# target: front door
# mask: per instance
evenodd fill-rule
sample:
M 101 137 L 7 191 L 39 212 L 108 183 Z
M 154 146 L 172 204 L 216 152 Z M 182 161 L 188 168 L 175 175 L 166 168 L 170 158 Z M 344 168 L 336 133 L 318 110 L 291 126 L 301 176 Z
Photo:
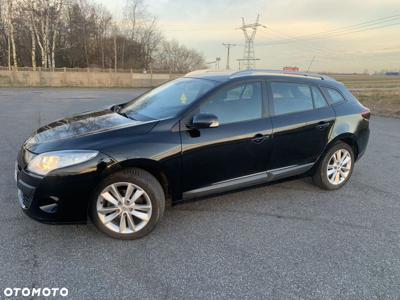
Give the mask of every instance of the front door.
M 335 113 L 332 107 L 329 106 L 317 85 L 311 85 L 303 83 L 291 82 L 270 82 L 269 87 L 269 91 L 271 102 L 270 108 L 273 112 L 273 117 L 271 118 L 273 125 L 274 145 L 271 157 L 271 169 L 277 169 L 287 167 L 293 167 L 310 164 L 316 161 L 323 151 L 327 142 L 330 131 L 335 120 Z
M 265 99 L 266 91 L 264 82 L 255 80 L 241 82 L 223 87 L 202 103 L 194 113 L 210 113 L 216 115 L 220 123 L 219 127 L 191 130 L 181 124 L 183 175 L 183 192 L 188 191 L 229 180 L 233 180 L 267 170 L 272 146 L 271 134 L 272 130 L 271 120 L 266 116 L 265 107 L 266 109 Z

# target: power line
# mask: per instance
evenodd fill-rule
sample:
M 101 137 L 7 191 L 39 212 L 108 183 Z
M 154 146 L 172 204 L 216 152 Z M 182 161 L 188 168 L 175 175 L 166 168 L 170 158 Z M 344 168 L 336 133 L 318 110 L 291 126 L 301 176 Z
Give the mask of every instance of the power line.
M 284 34 L 276 30 L 271 30 L 273 29 L 269 28 L 268 27 L 269 33 L 275 36 L 280 37 L 284 39 L 288 39 L 292 40 L 293 43 L 297 43 L 297 46 L 306 50 L 315 52 L 315 51 L 326 54 L 327 53 L 335 54 L 336 53 L 332 50 L 324 47 L 319 46 L 311 45 L 301 40 L 298 40 L 290 36 Z M 262 44 L 257 44 L 257 46 L 278 46 L 284 44 L 274 43 L 260 43 Z M 260 33 L 262 34 L 265 32 L 261 31 Z
M 354 28 L 333 32 L 334 30 L 328 32 L 332 32 L 326 36 L 315 36 L 316 35 L 321 35 L 322 33 L 311 34 L 306 36 L 314 36 L 316 37 L 307 38 L 303 38 L 298 36 L 290 37 L 285 39 L 272 41 L 268 43 L 260 44 L 258 45 L 278 45 L 291 43 L 296 42 L 306 42 L 318 40 L 331 39 L 340 36 L 372 30 L 384 28 L 393 26 L 400 25 L 397 21 L 400 20 L 400 16 L 397 18 L 392 18 L 391 20 L 387 20 L 378 22 L 374 22 L 373 24 L 364 25 L 357 28 Z M 383 24 L 389 22 L 393 22 L 395 21 L 398 23 Z M 270 28 L 269 26 L 269 30 L 273 30 Z
M 213 61 L 208 62 L 204 63 L 208 65 L 214 64 L 214 66 L 215 70 L 219 70 L 219 65 L 221 58 L 219 57 L 215 57 L 217 58 Z
M 259 44 L 259 46 L 271 46 L 282 45 L 290 43 L 295 43 L 300 47 L 305 48 L 309 48 L 310 50 L 319 51 L 324 54 L 329 53 L 336 55 L 343 52 L 341 51 L 337 51 L 319 46 L 317 47 L 314 45 L 310 46 L 309 42 L 317 40 L 322 40 L 322 37 L 318 38 L 310 39 L 301 39 L 297 36 L 295 37 L 286 35 L 281 41 L 277 40 L 267 43 Z M 343 32 L 339 35 L 345 35 L 360 32 L 378 29 L 387 27 L 391 26 L 400 25 L 400 23 L 393 23 L 391 24 L 386 24 L 378 26 L 377 27 L 378 23 L 374 27 L 364 28 L 359 28 L 355 30 Z M 355 54 L 346 54 L 346 56 L 351 56 L 355 59 L 360 58 Z M 270 33 L 276 31 L 269 27 L 268 29 Z M 395 16 L 383 18 L 380 19 L 394 18 Z M 335 36 L 329 36 L 324 39 L 329 39 Z M 280 33 L 280 36 L 283 36 L 285 34 Z M 373 22 L 377 23 L 374 19 Z M 395 21 L 394 19 L 390 21 Z M 339 34 L 334 35 L 338 36 Z M 346 26 L 349 27 L 351 26 Z
M 362 60 L 366 59 L 361 57 L 358 53 L 347 53 L 342 51 L 325 48 L 319 46 L 311 45 L 310 43 L 298 42 L 295 46 L 301 48 L 308 54 L 303 57 L 307 58 L 310 53 L 318 57 L 319 60 L 323 59 L 326 60 L 344 60 L 349 61 Z M 277 46 L 282 46 L 278 44 L 274 44 L 276 45 L 271 45 L 272 47 Z M 307 64 L 305 64 L 303 68 L 307 68 Z M 290 48 L 286 47 L 286 49 L 293 49 L 293 47 Z M 314 64 L 315 60 L 313 63 Z
M 326 31 L 319 32 L 311 34 L 310 34 L 298 36 L 295 37 L 300 38 L 314 36 L 330 33 L 336 33 L 349 30 L 351 29 L 355 29 L 358 27 L 371 26 L 377 23 L 383 23 L 393 21 L 399 18 L 400 14 L 396 14 L 396 15 L 389 16 L 362 22 L 356 24 L 343 27 L 340 27 Z
M 230 68 L 230 51 L 231 47 L 233 47 L 237 46 L 236 44 L 228 43 L 222 43 L 223 46 L 227 48 L 227 55 L 226 70 L 229 70 Z
M 338 59 L 337 54 L 345 55 L 345 58 L 350 60 L 359 59 L 359 55 L 353 54 L 347 54 L 342 51 L 337 51 L 319 46 L 317 48 L 313 43 L 312 46 L 309 42 L 320 40 L 329 39 L 339 36 L 352 34 L 394 26 L 399 25 L 398 21 L 400 18 L 400 14 L 382 18 L 366 21 L 352 25 L 341 27 L 326 31 L 318 32 L 313 34 L 298 36 L 290 36 L 286 35 L 282 40 L 275 40 L 269 43 L 257 44 L 257 46 L 273 46 L 291 43 L 296 43 L 297 46 L 305 49 L 319 52 L 318 57 L 323 59 L 336 60 Z M 274 34 L 274 30 L 269 27 L 267 32 Z M 313 58 L 308 67 L 310 68 L 316 59 Z M 279 33 L 279 36 L 283 36 L 286 34 Z M 262 35 L 266 33 L 261 30 Z
M 339 36 L 355 33 L 378 29 L 385 28 L 393 26 L 400 25 L 400 22 L 396 23 L 395 23 L 383 25 L 369 28 L 357 30 L 355 31 L 347 32 L 330 37 L 328 38 L 336 37 L 334 36 Z

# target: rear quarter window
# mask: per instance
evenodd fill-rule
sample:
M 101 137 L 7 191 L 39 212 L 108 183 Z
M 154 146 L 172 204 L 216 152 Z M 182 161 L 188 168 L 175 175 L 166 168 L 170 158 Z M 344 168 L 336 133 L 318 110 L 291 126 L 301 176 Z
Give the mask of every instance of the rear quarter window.
M 331 88 L 327 88 L 325 87 L 324 89 L 329 96 L 330 99 L 332 104 L 335 104 L 340 102 L 345 101 L 345 99 L 341 93 L 335 89 Z

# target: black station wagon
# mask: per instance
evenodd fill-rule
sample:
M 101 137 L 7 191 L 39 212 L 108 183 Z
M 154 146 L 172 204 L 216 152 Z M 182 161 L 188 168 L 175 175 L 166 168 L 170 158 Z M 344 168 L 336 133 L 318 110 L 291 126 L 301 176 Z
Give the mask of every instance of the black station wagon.
M 86 222 L 88 215 L 98 229 L 112 237 L 124 239 L 135 239 L 148 234 L 160 220 L 167 205 L 207 195 L 264 183 L 301 174 L 309 174 L 318 186 L 327 190 L 334 190 L 343 186 L 350 178 L 356 161 L 364 154 L 368 142 L 370 113 L 342 84 L 324 75 L 256 70 L 228 73 L 194 72 L 160 86 L 127 103 L 116 105 L 104 110 L 86 113 L 57 121 L 38 129 L 22 146 L 18 156 L 15 173 L 18 189 L 18 198 L 23 211 L 34 219 L 48 223 L 67 223 Z

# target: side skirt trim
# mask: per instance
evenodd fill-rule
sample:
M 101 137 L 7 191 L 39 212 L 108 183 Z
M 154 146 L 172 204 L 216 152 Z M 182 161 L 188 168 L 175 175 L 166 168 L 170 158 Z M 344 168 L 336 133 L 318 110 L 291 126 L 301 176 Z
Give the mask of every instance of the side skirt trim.
M 244 188 L 249 186 L 256 185 L 287 177 L 301 174 L 311 169 L 314 163 L 308 163 L 310 164 L 287 166 L 289 167 L 280 168 L 248 175 L 219 182 L 203 187 L 185 192 L 183 194 L 183 200 L 190 199 L 205 196 L 211 194 L 224 192 L 236 189 Z
M 268 171 L 268 173 L 272 176 L 271 180 L 275 180 L 287 177 L 298 175 L 306 172 L 313 167 L 315 163 L 310 163 L 306 164 L 300 165 L 296 165 L 275 169 Z

